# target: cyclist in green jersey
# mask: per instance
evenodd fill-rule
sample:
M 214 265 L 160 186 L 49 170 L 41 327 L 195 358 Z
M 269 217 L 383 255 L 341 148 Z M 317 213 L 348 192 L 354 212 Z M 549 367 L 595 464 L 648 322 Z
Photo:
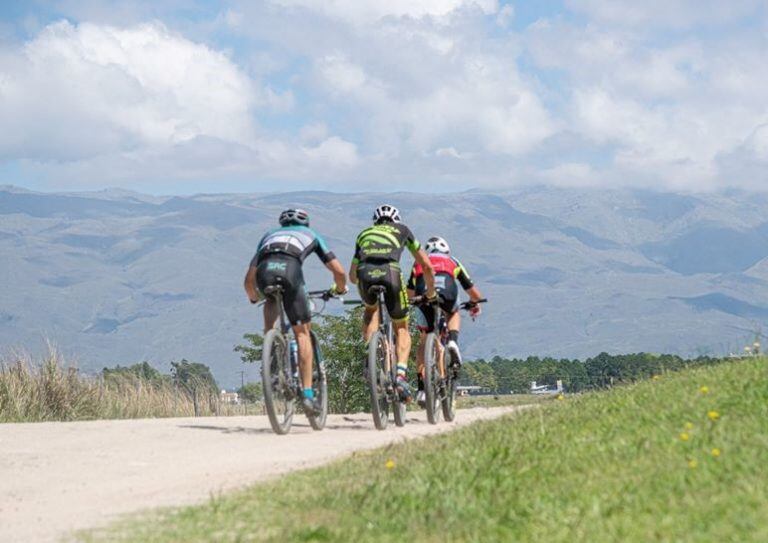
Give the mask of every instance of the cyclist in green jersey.
M 367 342 L 378 327 L 379 321 L 377 298 L 369 292 L 371 286 L 379 285 L 385 287 L 385 302 L 395 330 L 397 358 L 397 390 L 402 400 L 407 402 L 411 401 L 411 394 L 407 381 L 408 360 L 411 348 L 411 339 L 408 327 L 408 315 L 409 311 L 408 298 L 399 263 L 402 252 L 406 247 L 411 252 L 418 264 L 422 266 L 426 289 L 426 296 L 433 299 L 436 297 L 433 268 L 427 255 L 409 228 L 401 223 L 399 211 L 391 205 L 381 205 L 375 211 L 373 217 L 374 224 L 360 233 L 357 238 L 354 257 L 350 268 L 349 277 L 351 282 L 358 285 L 358 289 L 365 306 L 363 329 L 364 338 Z

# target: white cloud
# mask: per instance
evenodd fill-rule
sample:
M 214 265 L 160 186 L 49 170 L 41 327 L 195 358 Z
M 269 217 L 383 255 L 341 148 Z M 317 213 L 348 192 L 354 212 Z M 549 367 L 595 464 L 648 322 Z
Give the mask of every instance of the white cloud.
M 338 0 L 270 0 L 274 3 L 286 7 L 311 9 L 329 17 L 358 25 L 371 24 L 387 17 L 409 17 L 413 18 L 432 17 L 444 17 L 461 8 L 477 9 L 486 14 L 495 14 L 498 10 L 498 0 Z
M 351 167 L 356 166 L 359 162 L 356 145 L 334 136 L 324 140 L 314 147 L 303 147 L 302 149 L 307 156 L 314 162 L 330 164 L 343 167 Z
M 224 55 L 173 34 L 161 24 L 146 24 L 125 29 L 84 23 L 76 26 L 64 21 L 47 27 L 33 40 L 14 53 L 6 54 L 2 61 L 3 83 L 0 89 L 0 122 L 5 128 L 0 135 L 0 152 L 20 158 L 53 159 L 74 159 L 150 145 L 170 145 L 202 135 L 245 144 L 254 140 L 252 110 L 258 98 L 250 80 Z
M 575 11 L 583 13 L 598 21 L 624 27 L 637 27 L 641 25 L 677 28 L 686 28 L 702 24 L 720 24 L 739 19 L 758 11 L 765 3 L 761 0 L 641 0 L 566 0 L 566 5 Z
M 89 0 L 68 6 L 107 24 L 62 22 L 45 28 L 23 48 L 0 48 L 0 123 L 0 157 L 30 160 L 41 175 L 73 179 L 102 177 L 202 179 L 278 179 L 301 185 L 316 180 L 347 187 L 362 177 L 401 186 L 441 181 L 447 186 L 503 185 L 534 180 L 569 185 L 618 184 L 695 189 L 747 184 L 765 165 L 768 78 L 764 65 L 768 48 L 758 23 L 742 26 L 742 18 L 767 11 L 756 1 L 673 0 L 644 2 L 588 0 L 566 0 L 569 11 L 538 20 L 522 32 L 509 24 L 517 15 L 511 4 L 493 0 L 271 0 L 259 3 L 230 0 L 216 17 L 175 17 L 162 23 L 134 23 L 169 12 L 148 0 L 123 8 L 120 23 L 103 0 Z M 232 49 L 222 53 L 217 43 Z
M 302 146 L 267 133 L 256 124 L 257 113 L 279 114 L 289 112 L 295 105 L 292 91 L 277 92 L 250 79 L 229 57 L 205 45 L 193 43 L 157 22 L 123 28 L 85 23 L 75 25 L 63 20 L 45 28 L 32 40 L 17 49 L 1 51 L 0 62 L 0 158 L 23 160 L 28 170 L 47 176 L 73 180 L 84 177 L 96 183 L 145 179 L 209 178 L 240 173 L 277 177 L 305 175 L 308 167 L 322 167 L 331 172 L 357 164 L 356 145 L 327 134 L 312 145 Z
M 759 124 L 768 122 L 768 109 L 763 98 L 768 91 L 768 78 L 758 66 L 764 61 L 766 50 L 764 39 L 756 33 L 726 34 L 715 39 L 689 34 L 661 41 L 609 23 L 578 25 L 559 20 L 538 22 L 527 31 L 526 38 L 535 62 L 542 68 L 557 73 L 561 80 L 562 97 L 560 114 L 564 125 L 604 148 L 604 154 L 611 158 L 612 170 L 595 184 L 608 182 L 693 190 L 704 190 L 744 183 L 744 176 L 737 180 L 722 169 L 725 156 L 733 157 L 732 151 L 740 147 Z M 588 5 L 606 7 L 606 14 L 592 14 L 601 22 L 613 8 L 597 1 Z M 672 2 L 672 10 L 694 9 L 692 5 Z M 646 4 L 637 4 L 636 9 L 646 15 Z M 696 15 L 691 13 L 682 19 L 690 22 Z

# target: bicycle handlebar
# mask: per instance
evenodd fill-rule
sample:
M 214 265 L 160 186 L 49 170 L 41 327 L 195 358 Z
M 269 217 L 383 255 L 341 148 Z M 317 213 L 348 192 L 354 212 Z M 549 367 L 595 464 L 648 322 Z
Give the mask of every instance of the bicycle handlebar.
M 436 305 L 443 297 L 439 292 L 437 296 L 434 300 L 429 300 L 423 295 L 414 297 L 408 301 L 413 305 L 431 304 Z M 473 308 L 482 303 L 488 303 L 488 298 L 483 298 L 476 301 L 468 301 L 460 304 L 459 308 L 463 310 L 469 310 Z
M 476 301 L 469 301 L 462 303 L 459 307 L 463 310 L 469 310 L 475 307 L 480 304 L 489 302 L 487 298 L 483 298 Z
M 322 301 L 327 301 L 334 298 L 340 297 L 340 295 L 329 290 L 320 290 L 316 291 L 310 291 L 306 294 L 311 298 L 316 298 L 324 300 Z

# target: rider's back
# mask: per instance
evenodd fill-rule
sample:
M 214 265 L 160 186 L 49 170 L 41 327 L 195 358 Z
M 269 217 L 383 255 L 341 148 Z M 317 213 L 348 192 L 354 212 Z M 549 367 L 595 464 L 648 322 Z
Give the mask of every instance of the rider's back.
M 388 222 L 373 225 L 360 233 L 357 238 L 355 254 L 355 260 L 359 262 L 398 262 L 405 247 L 413 252 L 418 250 L 420 246 L 410 229 L 405 224 Z
M 302 263 L 310 253 L 315 252 L 325 264 L 335 257 L 321 236 L 310 227 L 299 225 L 287 225 L 271 230 L 263 237 L 258 246 L 257 255 L 259 259 L 272 254 L 284 254 L 297 257 Z

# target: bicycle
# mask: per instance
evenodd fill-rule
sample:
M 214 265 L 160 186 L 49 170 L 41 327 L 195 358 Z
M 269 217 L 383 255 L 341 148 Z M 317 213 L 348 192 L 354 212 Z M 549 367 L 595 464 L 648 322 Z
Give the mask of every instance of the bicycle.
M 440 306 L 440 294 L 434 302 L 427 302 L 423 295 L 410 300 L 413 305 L 428 303 L 434 304 L 434 313 L 433 332 L 427 334 L 424 347 L 424 371 L 423 378 L 427 418 L 430 425 L 438 422 L 441 410 L 444 420 L 451 423 L 455 418 L 456 388 L 459 375 L 459 365 L 452 358 L 452 353 L 446 346 L 448 339 L 448 333 L 446 319 L 444 312 Z M 460 304 L 459 309 L 467 311 L 482 303 L 486 303 L 487 299 L 483 298 L 475 302 L 471 301 Z
M 303 396 L 297 349 L 292 348 L 296 341 L 290 334 L 291 327 L 287 320 L 282 302 L 283 288 L 280 284 L 264 288 L 264 294 L 267 299 L 273 299 L 280 309 L 279 323 L 265 334 L 262 349 L 262 365 L 261 369 L 264 400 L 271 427 L 276 434 L 283 435 L 290 431 L 296 404 Z M 318 431 L 324 428 L 328 412 L 328 402 L 327 379 L 317 337 L 314 331 L 310 331 L 314 358 L 312 370 L 312 388 L 320 406 L 319 412 L 315 413 L 305 411 L 312 429 Z M 309 299 L 320 299 L 325 302 L 334 297 L 329 291 L 313 291 L 308 293 Z
M 369 288 L 369 292 L 376 295 L 379 311 L 379 326 L 369 340 L 367 362 L 365 371 L 371 398 L 371 411 L 375 427 L 379 430 L 384 430 L 388 425 L 390 407 L 393 412 L 395 424 L 400 428 L 406 424 L 406 407 L 396 390 L 397 374 L 395 355 L 396 351 L 392 321 L 386 308 L 385 295 L 386 290 L 384 286 L 376 285 Z M 362 305 L 360 300 L 350 300 L 343 303 L 350 305 Z

